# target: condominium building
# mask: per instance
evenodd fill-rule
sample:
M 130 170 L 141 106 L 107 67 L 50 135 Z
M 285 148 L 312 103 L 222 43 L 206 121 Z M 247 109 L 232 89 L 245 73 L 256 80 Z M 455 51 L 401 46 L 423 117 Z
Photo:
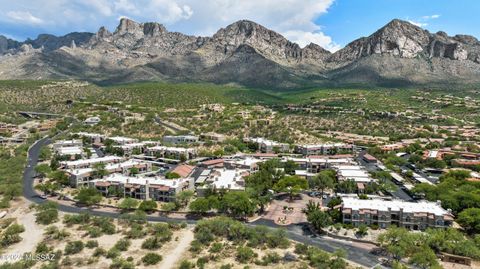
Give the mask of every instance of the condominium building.
M 147 155 L 159 157 L 164 158 L 175 159 L 180 160 L 182 155 L 183 156 L 187 159 L 191 159 L 195 157 L 196 157 L 196 150 L 192 148 L 171 147 L 163 146 L 154 146 L 156 147 L 151 147 L 146 149 L 145 152 Z
M 452 225 L 453 220 L 453 216 L 450 211 L 443 209 L 439 203 L 423 201 L 417 202 L 408 202 L 401 200 L 395 200 L 371 199 L 365 200 L 354 197 L 342 197 L 343 201 L 340 207 L 342 212 L 343 222 L 352 224 L 356 227 L 362 224 L 369 225 L 377 225 L 381 228 L 387 228 L 392 225 L 399 227 L 404 227 L 413 230 L 424 230 L 427 228 L 444 228 Z
M 250 175 L 250 171 L 246 169 L 235 169 L 219 168 L 217 169 L 206 169 L 202 171 L 202 172 L 196 180 L 195 184 L 197 187 L 197 193 L 199 196 L 203 196 L 206 190 L 211 188 L 214 189 L 219 190 L 221 189 L 231 191 L 243 191 L 245 188 L 245 177 Z
M 80 140 L 62 140 L 58 141 L 53 144 L 52 145 L 53 150 L 56 151 L 60 149 L 61 148 L 65 148 L 80 147 L 80 149 L 83 145 L 82 141 Z
M 113 146 L 116 148 L 120 148 L 125 153 L 123 154 L 129 155 L 137 153 L 140 154 L 144 153 L 148 147 L 150 147 L 155 146 L 159 144 L 159 142 L 153 141 L 141 141 L 143 142 L 130 143 L 118 145 Z
M 255 143 L 260 151 L 264 153 L 283 152 L 287 152 L 291 149 L 290 148 L 289 144 L 277 142 L 263 138 L 244 138 L 245 143 L 246 142 Z
M 138 199 L 159 201 L 166 202 L 171 202 L 175 201 L 176 194 L 185 190 L 193 189 L 193 178 L 166 179 L 162 177 L 146 177 L 140 176 L 136 177 L 119 174 L 113 174 L 102 179 L 98 179 L 90 181 L 89 185 L 95 188 L 106 196 L 112 195 L 112 191 L 116 194 L 123 194 L 124 197 L 130 197 Z
M 247 170 L 251 172 L 257 171 L 259 168 L 259 164 L 263 162 L 265 162 L 265 160 L 255 158 L 246 156 L 241 156 L 243 157 L 238 157 L 231 159 L 225 159 L 223 163 L 224 167 L 228 169 L 243 169 Z
M 136 143 L 138 142 L 138 139 L 131 138 L 127 137 L 123 137 L 118 136 L 114 137 L 108 137 L 108 139 L 112 141 L 116 144 L 119 145 L 123 145 L 127 144 Z
M 120 173 L 124 175 L 130 175 L 133 167 L 138 170 L 138 173 L 142 173 L 150 171 L 152 167 L 151 163 L 141 161 L 133 160 L 126 160 L 128 161 L 117 163 L 110 163 L 105 165 L 104 169 L 107 174 Z M 69 174 L 70 184 L 72 187 L 80 187 L 88 185 L 89 181 L 96 179 L 95 169 L 91 167 L 86 168 L 75 168 L 65 171 Z
M 361 183 L 366 184 L 374 181 L 374 180 L 364 168 L 357 164 L 353 164 L 349 165 L 336 165 L 332 167 L 337 171 L 337 177 L 339 181 L 353 180 L 357 183 Z
M 179 135 L 177 136 L 164 136 L 163 138 L 163 142 L 166 144 L 185 144 L 196 143 L 199 141 L 199 137 L 198 136 L 188 135 Z
M 99 163 L 103 164 L 116 163 L 123 161 L 124 159 L 120 157 L 114 156 L 106 156 L 104 157 L 87 159 L 83 159 L 72 161 L 64 161 L 60 162 L 60 164 L 61 168 L 66 169 L 72 169 L 87 168 Z
M 338 143 L 330 143 L 328 144 L 317 144 L 297 145 L 295 148 L 295 153 L 301 154 L 305 156 L 314 155 L 330 155 L 340 153 L 351 153 L 354 151 L 354 147 L 352 144 Z

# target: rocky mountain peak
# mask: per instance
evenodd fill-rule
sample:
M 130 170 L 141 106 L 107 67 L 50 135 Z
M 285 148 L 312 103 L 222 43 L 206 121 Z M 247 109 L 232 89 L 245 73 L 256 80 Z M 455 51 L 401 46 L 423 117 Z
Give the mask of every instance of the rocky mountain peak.
M 127 18 L 121 18 L 119 24 L 116 29 L 113 35 L 117 35 L 121 36 L 127 34 L 132 34 L 136 36 L 139 35 L 143 35 L 143 28 L 141 24 Z
M 96 34 L 96 38 L 100 40 L 107 39 L 111 37 L 112 35 L 112 33 L 107 29 L 103 26 L 101 27 L 100 27 Z

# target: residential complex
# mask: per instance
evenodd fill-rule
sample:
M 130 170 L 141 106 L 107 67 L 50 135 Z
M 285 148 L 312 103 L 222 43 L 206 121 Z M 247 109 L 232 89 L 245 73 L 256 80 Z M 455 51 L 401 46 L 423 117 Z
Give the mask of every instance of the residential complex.
M 150 199 L 155 201 L 170 202 L 175 201 L 176 194 L 184 190 L 193 189 L 193 178 L 166 179 L 162 177 L 127 176 L 122 174 L 113 174 L 102 179 L 98 179 L 90 181 L 89 186 L 94 187 L 107 197 L 113 193 L 122 193 L 124 197 L 130 197 L 143 200 Z
M 362 224 L 369 225 L 374 224 L 381 228 L 386 228 L 393 225 L 413 230 L 424 230 L 429 227 L 434 228 L 444 228 L 452 225 L 453 219 L 453 215 L 448 211 L 442 208 L 439 203 L 423 201 L 415 202 L 408 202 L 400 200 L 387 200 L 375 198 L 373 199 L 362 199 L 351 197 L 342 197 L 343 201 L 341 207 L 343 222 L 353 224 L 356 228 Z

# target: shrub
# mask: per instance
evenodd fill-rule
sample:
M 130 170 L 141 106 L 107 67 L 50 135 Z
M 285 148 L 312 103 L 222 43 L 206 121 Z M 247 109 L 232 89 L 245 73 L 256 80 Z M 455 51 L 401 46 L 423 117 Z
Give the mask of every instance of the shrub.
M 103 234 L 101 229 L 98 227 L 88 227 L 87 230 L 88 235 L 92 238 L 96 238 L 101 236 Z
M 49 247 L 46 243 L 47 242 L 39 242 L 41 243 L 37 244 L 35 251 L 35 253 L 40 254 L 44 254 L 49 252 L 53 249 Z
M 40 224 L 47 225 L 56 222 L 58 219 L 58 207 L 57 203 L 49 201 L 46 202 L 42 204 L 41 204 L 36 207 L 37 213 L 35 214 L 36 216 L 36 222 Z
M 300 243 L 296 243 L 298 244 L 295 244 L 295 249 L 294 251 L 296 254 L 303 255 L 307 254 L 308 249 L 308 245 Z
M 179 269 L 189 269 L 194 268 L 195 265 L 189 261 L 187 260 L 182 260 L 182 262 L 180 264 Z
M 135 239 L 142 238 L 146 235 L 146 231 L 143 230 L 143 226 L 142 225 L 137 223 L 133 223 L 132 225 L 131 223 L 130 229 L 124 234 L 128 237 L 126 238 Z
M 209 260 L 208 257 L 201 257 L 199 258 L 198 258 L 196 263 L 198 267 L 199 268 L 201 269 L 205 267 L 205 264 L 207 264 Z
M 141 247 L 144 249 L 147 249 L 152 250 L 160 248 L 162 244 L 159 239 L 155 236 L 153 237 L 148 238 L 142 243 Z
M 70 226 L 76 224 L 85 224 L 89 223 L 90 219 L 90 215 L 87 213 L 80 213 L 82 214 L 70 215 L 65 215 L 63 221 L 67 226 Z
M 162 260 L 162 256 L 155 253 L 147 253 L 147 254 L 143 256 L 142 261 L 145 265 L 154 265 L 161 261 Z
M 241 246 L 237 248 L 236 255 L 236 260 L 240 262 L 241 263 L 246 263 L 248 262 L 256 256 L 256 253 L 249 247 Z
M 214 242 L 216 243 L 213 243 L 209 250 L 209 252 L 214 253 L 219 253 L 223 248 L 223 244 L 218 242 Z
M 119 258 L 115 258 L 109 268 L 112 269 L 132 269 L 134 268 L 134 264 L 133 263 L 128 261 L 124 259 Z
M 113 259 L 119 256 L 120 255 L 120 251 L 114 247 L 110 248 L 106 254 L 106 257 L 110 259 Z
M 14 223 L 7 227 L 3 232 L 0 237 L 0 246 L 5 247 L 20 242 L 22 239 L 19 234 L 20 233 L 24 232 L 25 230 L 24 226 L 19 224 Z
M 78 253 L 82 251 L 84 247 L 84 245 L 82 241 L 71 241 L 70 243 L 69 241 L 65 247 L 64 253 L 67 255 L 74 254 Z
M 120 251 L 124 251 L 128 250 L 128 248 L 131 244 L 131 242 L 127 239 L 120 239 L 115 243 L 114 248 L 118 249 Z
M 98 247 L 98 242 L 95 240 L 89 240 L 85 245 L 85 247 L 90 248 L 90 249 Z
M 98 247 L 94 250 L 93 255 L 95 257 L 104 256 L 108 253 L 107 252 L 104 248 Z
M 196 240 L 193 240 L 190 245 L 190 247 L 189 251 L 193 253 L 200 253 L 203 249 L 204 248 L 203 244 Z

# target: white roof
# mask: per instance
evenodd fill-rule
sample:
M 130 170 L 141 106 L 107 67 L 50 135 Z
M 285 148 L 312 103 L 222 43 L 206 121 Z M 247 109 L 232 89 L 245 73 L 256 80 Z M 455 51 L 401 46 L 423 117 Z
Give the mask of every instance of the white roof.
M 82 144 L 82 141 L 80 140 L 61 140 L 56 142 L 52 145 L 55 147 L 56 146 L 64 146 L 78 144 Z
M 429 180 L 422 176 L 416 173 L 413 173 L 413 178 L 417 181 L 421 183 L 425 183 L 431 185 L 432 185 L 434 184 L 429 181 Z
M 114 146 L 120 148 L 121 148 L 125 150 L 137 148 L 140 148 L 148 145 L 152 145 L 159 144 L 159 142 L 153 141 L 141 141 L 143 142 L 132 143 L 121 145 Z
M 347 197 L 343 197 L 343 208 L 351 208 L 352 210 L 367 209 L 372 209 L 382 211 L 388 211 L 389 207 L 393 211 L 399 211 L 403 208 L 403 212 L 410 213 L 431 213 L 440 216 L 445 214 L 449 214 L 449 212 L 436 203 L 432 202 L 422 201 L 416 203 L 414 202 L 408 202 L 400 200 L 394 200 L 372 199 L 365 200 L 357 198 Z
M 429 156 L 427 157 L 432 158 L 436 158 L 438 155 L 438 151 L 436 150 L 431 150 L 433 151 L 429 151 Z
M 161 146 L 156 146 L 148 148 L 148 150 L 153 151 L 159 151 L 174 152 L 178 152 L 182 153 L 187 152 L 193 152 L 196 150 L 192 148 L 170 147 L 162 146 Z
M 368 172 L 358 165 L 337 165 L 334 167 L 338 170 L 337 171 L 338 176 L 343 178 L 344 179 L 351 179 L 355 181 L 356 182 L 369 182 L 373 181 L 373 180 L 368 173 Z
M 161 177 L 145 177 L 141 176 L 137 177 L 123 175 L 123 174 L 116 173 L 108 176 L 102 179 L 94 180 L 91 182 L 102 182 L 106 181 L 115 182 L 123 184 L 129 183 L 130 184 L 146 185 L 147 183 L 151 185 L 162 185 L 174 188 L 178 187 L 179 185 L 189 181 L 191 179 L 185 178 L 172 179 L 168 179 Z
M 393 172 L 390 172 L 390 174 L 396 181 L 401 182 L 405 181 L 405 179 L 397 173 Z
M 107 136 L 101 134 L 95 133 L 81 132 L 77 132 L 79 133 L 74 133 L 80 136 L 91 138 L 98 138 L 96 137 L 103 138 Z
M 131 160 L 131 159 L 124 162 L 118 163 L 111 163 L 106 165 L 105 168 L 106 171 L 114 171 L 118 169 L 128 168 L 136 166 L 147 162 L 136 161 L 138 160 Z M 94 169 L 89 167 L 90 168 L 70 169 L 69 168 L 68 172 L 73 175 L 80 175 L 89 173 L 93 172 Z
M 75 146 L 73 147 L 61 147 L 56 149 L 56 153 L 60 155 L 78 155 L 82 154 L 83 151 L 81 147 Z
M 243 175 L 249 171 L 245 169 L 214 169 L 211 174 L 209 178 L 207 178 L 206 182 L 219 189 L 224 188 L 222 189 L 243 190 L 244 186 L 240 185 L 239 182 L 244 182 Z
M 307 177 L 312 177 L 316 175 L 315 173 L 310 173 L 306 170 L 295 170 L 295 175 Z
M 265 138 L 257 137 L 259 138 L 246 138 L 246 140 L 252 142 L 260 144 L 264 144 L 268 146 L 278 146 L 287 145 L 286 143 L 282 143 L 270 140 L 269 140 Z
M 115 137 L 109 137 L 109 139 L 117 143 L 121 143 L 119 144 L 126 143 L 133 143 L 138 141 L 138 139 L 131 138 L 127 137 L 123 137 L 117 136 Z
M 299 145 L 299 147 L 302 147 L 307 149 L 324 148 L 340 147 L 351 146 L 350 144 L 340 143 L 325 143 L 323 144 L 307 144 Z
M 226 163 L 230 163 L 235 165 L 239 165 L 250 166 L 257 163 L 264 162 L 264 160 L 255 158 L 253 157 L 244 157 L 246 158 L 234 159 L 229 159 L 225 160 Z
M 63 164 L 67 166 L 67 167 L 83 165 L 91 165 L 97 163 L 105 163 L 118 161 L 122 160 L 122 158 L 115 156 L 107 156 L 99 158 L 84 159 L 72 161 L 65 161 L 60 163 Z

